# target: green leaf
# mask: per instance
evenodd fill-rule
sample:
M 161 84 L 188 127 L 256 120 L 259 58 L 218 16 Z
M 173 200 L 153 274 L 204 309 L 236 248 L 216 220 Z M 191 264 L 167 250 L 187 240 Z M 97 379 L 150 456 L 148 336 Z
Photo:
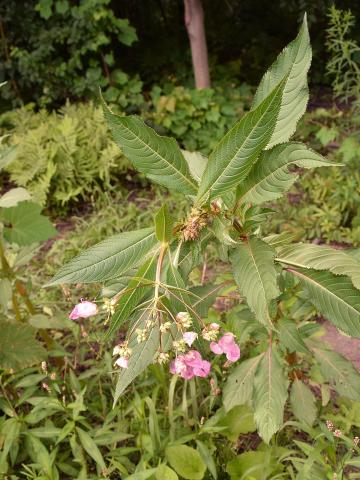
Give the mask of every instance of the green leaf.
M 239 185 L 237 192 L 237 198 L 243 203 L 250 203 L 256 205 L 279 198 L 284 193 L 290 189 L 298 177 L 298 173 L 290 170 L 289 168 L 292 164 L 302 168 L 313 168 L 327 166 L 334 166 L 339 165 L 328 161 L 323 157 L 310 149 L 303 144 L 293 142 L 291 143 L 279 145 L 268 151 L 262 152 L 259 159 L 252 168 L 248 176 L 243 183 Z
M 46 351 L 35 338 L 36 330 L 27 325 L 14 323 L 5 321 L 0 321 L 0 329 L 1 333 L 0 338 L 0 368 L 19 370 L 40 363 L 46 356 Z
M 199 183 L 206 167 L 208 160 L 201 152 L 191 152 L 186 150 L 182 150 L 182 153 L 189 167 L 192 177 Z
M 278 250 L 276 260 L 285 264 L 303 268 L 309 268 L 317 270 L 330 270 L 333 274 L 340 275 L 345 275 L 350 277 L 354 286 L 360 290 L 360 261 L 352 256 L 347 254 L 346 250 L 336 249 L 326 246 L 322 246 L 314 244 L 309 244 L 299 243 L 290 245 L 284 246 Z
M 305 112 L 309 96 L 307 82 L 307 75 L 311 62 L 311 47 L 307 24 L 306 16 L 304 16 L 304 20 L 298 35 L 279 55 L 276 60 L 265 74 L 262 79 L 255 95 L 252 108 L 256 107 L 265 99 L 278 83 L 281 78 L 287 76 L 286 83 L 283 92 L 281 103 L 281 107 L 277 118 L 276 125 L 272 132 L 271 138 L 268 144 L 268 148 L 272 147 L 277 144 L 286 142 L 295 131 L 297 123 Z
M 307 424 L 311 426 L 316 419 L 317 415 L 316 401 L 315 397 L 309 388 L 300 380 L 296 379 L 293 383 L 291 388 L 290 399 L 292 410 L 295 416 L 298 420 Z
M 255 376 L 254 384 L 253 403 L 255 412 L 254 416 L 259 435 L 268 444 L 273 435 L 282 427 L 283 423 L 284 406 L 288 395 L 288 380 L 285 371 L 285 365 L 279 358 L 275 347 L 269 347 L 258 366 Z
M 163 243 L 168 243 L 171 237 L 172 233 L 173 221 L 168 211 L 167 205 L 165 203 L 156 214 L 154 219 L 155 221 L 155 230 L 156 236 L 159 241 Z
M 206 466 L 200 454 L 194 449 L 185 445 L 174 445 L 166 448 L 165 453 L 167 459 L 172 468 L 182 477 L 187 480 L 201 480 L 204 476 L 206 470 Z
M 26 450 L 33 462 L 39 464 L 44 473 L 49 477 L 52 473 L 52 468 L 53 460 L 50 455 L 44 444 L 37 438 L 28 433 L 26 436 Z
M 157 243 L 153 228 L 146 228 L 135 231 L 122 233 L 111 237 L 86 250 L 62 267 L 59 271 L 47 285 L 54 285 L 62 283 L 75 283 L 80 282 L 84 283 L 99 282 L 104 281 L 119 276 L 131 268 L 143 261 L 146 256 L 152 252 Z
M 208 310 L 213 306 L 221 288 L 223 288 L 222 284 L 217 285 L 208 284 L 190 287 L 189 291 L 198 297 L 193 297 L 191 294 L 192 302 L 192 308 L 197 312 L 200 317 L 206 317 L 208 314 Z
M 230 259 L 233 270 L 234 278 L 239 288 L 240 292 L 246 299 L 247 303 L 259 322 L 266 325 L 271 325 L 271 319 L 269 311 L 269 307 L 270 301 L 276 298 L 280 293 L 277 284 L 277 272 L 274 265 L 275 252 L 273 248 L 258 238 L 253 237 L 236 247 L 230 254 Z
M 354 367 L 351 362 L 346 359 L 336 352 L 312 346 L 313 351 L 320 368 L 321 373 L 325 379 L 327 381 L 334 386 L 334 387 L 340 395 L 345 396 L 355 401 L 359 401 L 360 395 L 360 375 Z
M 256 109 L 245 114 L 242 118 L 222 139 L 217 145 L 211 154 L 200 183 L 198 195 L 198 203 L 204 203 L 207 199 L 211 200 L 216 198 L 233 188 L 247 177 L 249 172 L 256 161 L 261 151 L 267 146 L 274 128 L 279 111 L 282 94 L 284 88 L 286 77 L 273 90 L 260 104 Z
M 301 286 L 307 291 L 310 300 L 322 315 L 334 324 L 338 328 L 349 335 L 360 338 L 360 293 L 353 285 L 349 278 L 342 276 L 337 276 L 327 271 L 317 271 L 309 269 L 295 269 L 291 268 L 287 269 L 296 276 L 300 281 Z
M 47 217 L 40 214 L 42 207 L 39 205 L 32 202 L 22 202 L 15 206 L 7 208 L 3 212 L 3 217 L 6 223 L 10 223 L 10 227 L 4 228 L 4 238 L 10 243 L 16 243 L 20 246 L 30 245 L 30 244 L 44 241 L 57 234 L 57 232 Z
M 23 201 L 27 201 L 32 199 L 29 193 L 25 188 L 19 187 L 18 188 L 14 188 L 10 190 L 0 197 L 0 208 L 7 208 L 15 206 L 19 203 Z
M 146 341 L 132 345 L 132 353 L 129 360 L 127 369 L 122 369 L 119 374 L 114 396 L 114 406 L 117 401 L 128 385 L 152 363 L 155 354 L 159 346 L 159 331 L 156 326 L 151 332 Z
M 279 333 L 279 337 L 282 344 L 291 352 L 296 352 L 309 353 L 309 351 L 301 337 L 296 325 L 292 320 L 283 319 L 278 322 Z
M 141 119 L 136 116 L 121 117 L 112 113 L 103 101 L 104 115 L 109 126 L 115 141 L 139 172 L 143 173 L 151 180 L 174 191 L 178 191 L 184 194 L 196 195 L 197 189 L 197 185 L 195 180 L 191 177 L 188 166 L 175 139 L 158 135 L 155 131 L 146 125 Z
M 0 475 L 8 472 L 6 459 L 13 446 L 17 444 L 20 435 L 21 425 L 18 418 L 9 418 L 2 423 L 0 432 L 2 440 L 2 446 L 0 456 Z
M 250 402 L 252 397 L 253 386 L 256 369 L 264 354 L 261 354 L 257 356 L 241 362 L 230 374 L 226 382 L 223 392 L 223 401 L 226 411 L 228 411 L 236 405 L 242 405 Z
M 153 279 L 155 275 L 156 263 L 155 256 L 148 260 L 145 264 L 141 266 L 136 274 L 135 278 L 130 281 L 126 288 L 127 291 L 121 296 L 119 301 L 117 304 L 116 309 L 111 319 L 110 327 L 106 334 L 107 338 L 110 336 L 119 329 L 122 324 L 128 319 L 135 308 L 139 303 L 146 293 L 151 287 L 147 284 L 146 280 Z
M 196 440 L 197 449 L 199 452 L 206 465 L 206 466 L 214 479 L 217 480 L 218 476 L 217 473 L 216 464 L 214 460 L 214 458 L 206 444 L 199 440 Z
M 266 451 L 250 451 L 241 454 L 226 464 L 226 471 L 230 476 L 231 480 L 261 480 L 271 478 L 267 475 L 270 475 L 274 469 L 274 462 L 270 465 L 269 465 L 271 458 Z
M 102 470 L 106 470 L 106 466 L 102 455 L 100 451 L 94 441 L 87 432 L 80 428 L 76 426 L 76 430 L 80 440 L 81 444 L 86 452 L 96 463 Z
M 242 433 L 243 434 L 250 433 L 255 431 L 256 427 L 254 421 L 254 413 L 251 407 L 247 405 L 237 405 L 230 410 L 215 426 L 226 427 L 218 432 L 232 441 L 236 441 Z
M 171 468 L 164 464 L 161 464 L 157 467 L 155 475 L 156 480 L 178 480 L 178 475 Z

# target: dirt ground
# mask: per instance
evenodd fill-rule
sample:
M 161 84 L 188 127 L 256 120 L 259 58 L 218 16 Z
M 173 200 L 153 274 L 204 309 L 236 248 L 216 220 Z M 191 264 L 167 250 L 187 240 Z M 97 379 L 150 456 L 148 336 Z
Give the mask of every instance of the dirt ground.
M 352 362 L 356 369 L 360 372 L 360 339 L 351 338 L 339 332 L 333 325 L 328 322 L 324 322 L 324 326 L 326 330 L 326 334 L 321 338 L 326 342 L 331 345 L 333 349 L 344 356 Z

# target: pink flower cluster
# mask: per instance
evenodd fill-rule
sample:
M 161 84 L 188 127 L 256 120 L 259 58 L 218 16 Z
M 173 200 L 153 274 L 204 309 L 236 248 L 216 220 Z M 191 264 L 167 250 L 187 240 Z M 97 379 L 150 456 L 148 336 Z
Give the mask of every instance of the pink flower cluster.
M 175 360 L 172 361 L 170 365 L 170 372 L 173 374 L 179 374 L 182 378 L 186 379 L 190 379 L 196 376 L 201 377 L 205 377 L 209 374 L 211 365 L 208 361 L 202 359 L 201 354 L 195 350 L 191 350 L 183 355 L 178 355 Z
M 216 354 L 225 354 L 228 361 L 233 362 L 237 361 L 240 357 L 240 347 L 236 344 L 234 335 L 230 332 L 226 332 L 218 342 L 211 342 L 210 347 L 211 351 Z
M 81 302 L 76 305 L 71 312 L 69 316 L 70 319 L 75 320 L 79 318 L 86 318 L 97 314 L 98 312 L 98 308 L 96 304 L 92 302 L 81 300 Z

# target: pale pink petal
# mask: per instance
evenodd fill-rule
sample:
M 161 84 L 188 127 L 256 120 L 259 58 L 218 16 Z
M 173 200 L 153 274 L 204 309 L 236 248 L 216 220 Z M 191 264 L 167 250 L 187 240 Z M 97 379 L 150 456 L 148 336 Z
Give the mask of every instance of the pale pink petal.
M 116 360 L 115 364 L 120 367 L 124 368 L 128 368 L 128 359 L 124 357 L 120 357 Z
M 190 379 L 194 377 L 195 375 L 194 370 L 190 367 L 186 367 L 186 369 L 180 373 L 181 377 L 185 379 Z
M 98 308 L 96 304 L 92 302 L 87 301 L 83 301 L 76 305 L 72 311 L 69 316 L 70 319 L 86 318 L 94 315 L 98 313 Z
M 210 344 L 210 348 L 213 353 L 218 354 L 222 354 L 223 352 L 223 350 L 219 344 L 220 343 L 215 342 L 211 342 Z
M 227 349 L 226 354 L 227 359 L 232 362 L 233 362 L 237 361 L 240 357 L 240 349 L 238 345 L 236 344 L 230 347 L 232 348 Z
M 220 338 L 218 342 L 222 349 L 225 351 L 227 347 L 232 345 L 235 344 L 235 341 L 233 333 L 227 332 Z
M 201 355 L 198 351 L 194 350 L 190 350 L 189 352 L 184 355 L 184 361 L 187 366 L 192 367 L 197 366 L 202 360 Z
M 210 324 L 211 331 L 212 330 L 219 330 L 220 327 L 219 324 L 218 324 L 214 322 Z
M 191 346 L 197 338 L 198 336 L 199 335 L 195 332 L 191 332 L 191 331 L 189 332 L 185 332 L 183 335 L 183 339 L 188 346 Z
M 73 309 L 69 315 L 69 319 L 74 320 L 75 320 L 81 317 L 80 316 L 78 313 L 78 305 L 76 305 Z

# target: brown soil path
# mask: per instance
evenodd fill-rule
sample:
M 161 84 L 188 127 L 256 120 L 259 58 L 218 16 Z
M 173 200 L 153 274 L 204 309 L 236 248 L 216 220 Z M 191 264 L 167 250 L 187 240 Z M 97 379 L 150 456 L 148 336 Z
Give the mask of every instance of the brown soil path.
M 360 372 L 360 339 L 351 338 L 345 335 L 340 333 L 333 325 L 326 321 L 324 324 L 326 331 L 325 335 L 320 339 L 331 345 L 332 348 L 337 352 L 341 354 L 352 362 L 356 369 Z

